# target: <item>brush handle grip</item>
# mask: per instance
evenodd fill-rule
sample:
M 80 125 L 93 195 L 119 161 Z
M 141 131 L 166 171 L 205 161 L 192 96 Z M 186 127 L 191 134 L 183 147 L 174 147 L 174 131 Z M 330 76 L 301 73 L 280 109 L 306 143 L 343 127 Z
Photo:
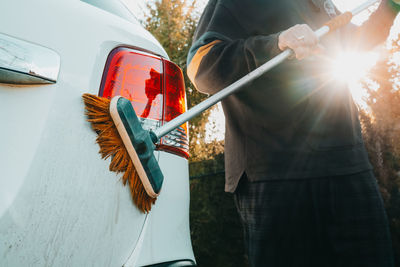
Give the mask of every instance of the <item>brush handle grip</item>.
M 352 13 L 348 11 L 336 17 L 324 24 L 324 25 L 329 27 L 330 30 L 329 31 L 331 32 L 336 30 L 346 25 L 350 22 L 353 17 L 353 15 Z
M 281 53 L 248 74 L 227 87 L 223 89 L 197 105 L 191 108 L 191 109 L 175 118 L 154 131 L 154 133 L 158 139 L 170 132 L 191 119 L 228 96 L 234 93 L 250 82 L 259 77 L 276 66 L 280 64 L 290 57 L 294 53 L 289 48 Z M 347 12 L 334 19 L 316 31 L 315 34 L 320 38 L 333 31 L 345 25 L 350 22 L 351 18 L 372 5 L 380 1 L 381 0 L 369 0 L 350 12 Z
M 110 114 L 117 130 L 134 166 L 135 170 L 139 177 L 145 190 L 150 197 L 155 198 L 158 196 L 162 186 L 164 178 L 157 160 L 154 155 L 155 146 L 150 133 L 143 129 L 130 101 L 120 96 L 115 96 L 110 103 Z

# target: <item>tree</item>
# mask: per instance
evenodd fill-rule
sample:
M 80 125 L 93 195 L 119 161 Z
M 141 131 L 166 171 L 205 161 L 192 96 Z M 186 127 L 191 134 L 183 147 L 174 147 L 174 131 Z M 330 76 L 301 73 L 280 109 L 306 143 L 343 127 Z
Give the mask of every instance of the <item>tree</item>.
M 398 36 L 391 41 L 390 49 L 387 52 L 387 56 L 380 61 L 370 73 L 369 82 L 365 82 L 364 85 L 370 94 L 366 100 L 369 110 L 361 110 L 360 117 L 362 123 L 364 140 L 378 181 L 388 215 L 397 265 L 395 266 L 400 266 L 400 158 L 400 110 L 399 71 L 399 65 L 393 60 L 400 52 L 399 39 Z

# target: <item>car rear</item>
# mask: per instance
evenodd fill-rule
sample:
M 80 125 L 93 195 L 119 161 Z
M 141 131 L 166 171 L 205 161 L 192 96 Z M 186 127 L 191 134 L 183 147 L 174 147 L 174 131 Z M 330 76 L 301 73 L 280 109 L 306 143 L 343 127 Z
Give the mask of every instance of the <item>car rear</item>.
M 175 264 L 194 265 L 194 259 L 190 240 L 189 221 L 189 196 L 187 150 L 187 126 L 183 125 L 160 142 L 155 153 L 165 178 L 161 194 L 149 214 L 141 214 L 132 203 L 129 190 L 121 184 L 121 176 L 108 171 L 109 162 L 101 159 L 95 141 L 96 135 L 86 121 L 81 95 L 85 92 L 106 96 L 106 80 L 111 77 L 116 85 L 119 80 L 110 76 L 110 62 L 117 51 L 125 51 L 126 55 L 133 55 L 127 62 L 137 69 L 121 69 L 125 74 L 122 85 L 108 92 L 110 96 L 118 92 L 130 99 L 146 127 L 158 127 L 185 110 L 184 96 L 179 68 L 169 60 L 165 52 L 156 40 L 135 21 L 118 1 L 23 1 L 5 0 L 0 11 L 0 57 L 0 119 L 1 123 L 0 142 L 0 234 L 1 266 L 139 266 L 170 262 L 166 266 Z M 31 71 L 5 70 L 4 63 L 31 61 Z M 50 68 L 40 67 L 45 56 L 53 59 Z M 38 56 L 29 58 L 29 45 Z M 9 59 L 2 61 L 6 54 L 15 56 L 14 61 Z M 49 74 L 58 68 L 55 78 Z M 40 48 L 47 52 L 39 53 Z

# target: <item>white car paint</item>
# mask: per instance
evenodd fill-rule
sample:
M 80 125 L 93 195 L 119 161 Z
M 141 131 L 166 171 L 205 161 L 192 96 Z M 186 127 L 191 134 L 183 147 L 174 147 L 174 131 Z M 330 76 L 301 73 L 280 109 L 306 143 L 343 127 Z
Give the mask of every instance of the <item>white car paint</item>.
M 99 148 L 95 141 L 96 135 L 86 121 L 81 95 L 86 92 L 97 94 L 107 56 L 112 49 L 120 45 L 143 48 L 167 58 L 165 51 L 155 39 L 139 25 L 77 0 L 38 0 L 34 1 L 20 0 L 2 0 L 0 12 L 0 32 L 7 35 L 52 49 L 60 55 L 61 67 L 57 83 L 49 85 L 18 85 L 0 84 L 0 266 L 123 266 L 138 266 L 183 259 L 194 260 L 190 239 L 189 224 L 189 203 L 188 164 L 186 159 L 164 152 L 156 152 L 165 179 L 162 191 L 145 224 L 145 215 L 139 212 L 132 203 L 128 189 L 122 185 L 121 176 L 108 171 L 109 161 L 103 161 L 98 153 Z

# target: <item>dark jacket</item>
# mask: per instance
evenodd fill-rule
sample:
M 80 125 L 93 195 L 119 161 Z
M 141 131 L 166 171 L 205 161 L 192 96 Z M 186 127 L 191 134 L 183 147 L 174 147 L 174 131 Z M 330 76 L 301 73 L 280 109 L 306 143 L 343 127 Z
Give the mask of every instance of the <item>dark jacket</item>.
M 326 55 L 333 56 L 346 45 L 357 45 L 355 36 L 362 36 L 364 41 L 358 43 L 367 48 L 383 40 L 388 35 L 390 24 L 385 20 L 393 21 L 394 13 L 383 7 L 369 20 L 375 22 L 369 25 L 369 32 L 351 26 L 339 33 L 332 34 L 322 41 L 328 51 L 322 56 L 315 56 L 301 61 L 291 60 L 280 65 L 249 84 L 239 92 L 224 99 L 222 103 L 226 121 L 225 153 L 226 191 L 230 192 L 234 191 L 243 172 L 253 181 L 271 179 L 296 179 L 349 174 L 371 169 L 363 142 L 357 109 L 345 84 L 332 80 L 329 70 L 329 59 Z M 245 0 L 210 0 L 200 20 L 188 58 L 188 74 L 198 90 L 205 93 L 212 94 L 222 89 L 258 67 L 279 53 L 278 42 L 279 33 L 296 24 L 307 24 L 315 30 L 320 27 L 338 12 L 330 1 L 318 0 Z M 373 31 L 378 24 L 379 34 Z

